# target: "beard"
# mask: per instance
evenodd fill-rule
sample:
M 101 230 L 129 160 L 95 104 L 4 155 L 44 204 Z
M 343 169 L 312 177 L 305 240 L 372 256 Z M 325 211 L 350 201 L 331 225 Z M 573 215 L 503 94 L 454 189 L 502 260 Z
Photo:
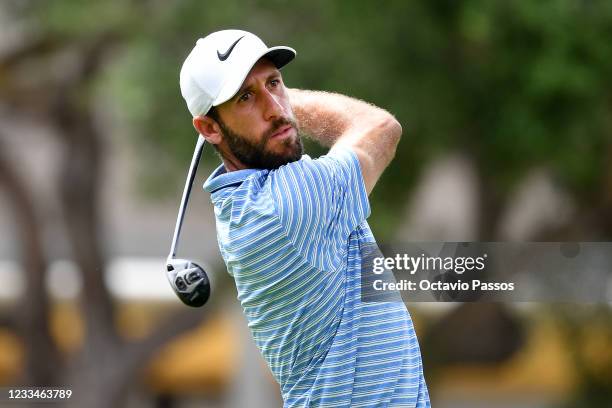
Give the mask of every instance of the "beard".
M 285 164 L 299 160 L 303 153 L 303 147 L 300 134 L 296 122 L 288 118 L 282 118 L 274 121 L 270 129 L 263 134 L 260 141 L 255 143 L 251 141 L 246 137 L 233 131 L 222 121 L 218 119 L 218 123 L 225 137 L 228 147 L 237 159 L 248 168 L 265 169 L 276 169 Z M 280 142 L 288 153 L 282 154 L 269 151 L 265 148 L 268 141 L 275 132 L 282 127 L 290 124 L 297 132 L 297 138 L 286 138 Z

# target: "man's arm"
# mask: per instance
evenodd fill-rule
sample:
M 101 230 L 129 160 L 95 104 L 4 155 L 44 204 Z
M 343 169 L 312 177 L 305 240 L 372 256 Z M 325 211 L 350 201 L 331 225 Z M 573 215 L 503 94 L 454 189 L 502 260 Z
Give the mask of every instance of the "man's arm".
M 401 125 L 391 114 L 380 108 L 362 101 L 338 94 L 324 92 L 288 89 L 292 107 L 302 132 L 321 144 L 328 147 L 339 146 L 346 146 L 351 148 L 358 157 L 367 192 L 370 194 L 381 175 L 393 158 L 402 132 Z

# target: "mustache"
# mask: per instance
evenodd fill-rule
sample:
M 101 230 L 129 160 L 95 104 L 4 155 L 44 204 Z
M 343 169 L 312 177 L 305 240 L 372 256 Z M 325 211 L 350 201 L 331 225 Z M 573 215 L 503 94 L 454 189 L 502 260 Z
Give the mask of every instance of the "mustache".
M 282 127 L 288 125 L 292 126 L 293 128 L 297 130 L 297 125 L 296 121 L 290 118 L 283 117 L 275 120 L 272 124 L 269 130 L 264 133 L 262 140 L 266 141 L 276 132 Z

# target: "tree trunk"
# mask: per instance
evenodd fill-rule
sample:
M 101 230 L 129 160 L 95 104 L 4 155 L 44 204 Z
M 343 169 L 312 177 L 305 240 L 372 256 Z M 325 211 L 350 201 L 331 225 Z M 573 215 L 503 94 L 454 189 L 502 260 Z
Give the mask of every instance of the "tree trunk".
M 25 274 L 25 292 L 15 311 L 11 316 L 14 324 L 25 345 L 26 365 L 23 377 L 23 383 L 32 386 L 56 385 L 57 372 L 61 370 L 61 361 L 59 352 L 51 336 L 48 312 L 50 303 L 46 289 L 44 277 L 48 264 L 42 245 L 42 225 L 39 221 L 34 206 L 34 201 L 22 181 L 12 167 L 8 158 L 3 155 L 4 150 L 0 145 L 0 186 L 5 189 L 7 198 L 13 209 L 19 238 L 21 263 Z
M 27 367 L 23 385 L 57 385 L 72 389 L 74 395 L 68 402 L 69 406 L 96 408 L 119 407 L 127 389 L 139 375 L 139 371 L 155 351 L 179 334 L 202 322 L 203 315 L 200 310 L 186 308 L 174 315 L 147 338 L 139 342 L 127 342 L 119 337 L 115 324 L 114 304 L 104 282 L 105 259 L 100 239 L 99 192 L 103 134 L 94 125 L 91 93 L 88 87 L 104 62 L 105 52 L 118 38 L 103 33 L 96 38 L 83 41 L 51 41 L 52 48 L 43 47 L 51 61 L 55 53 L 69 50 L 78 54 L 79 68 L 67 71 L 63 79 L 52 78 L 43 89 L 12 79 L 11 74 L 18 71 L 21 61 L 27 61 L 32 54 L 37 54 L 38 46 L 25 47 L 24 52 L 14 52 L 11 58 L 0 61 L 0 70 L 7 79 L 0 90 L 3 98 L 11 102 L 10 107 L 26 116 L 41 117 L 60 135 L 60 142 L 65 149 L 60 176 L 57 186 L 73 258 L 83 279 L 83 288 L 80 301 L 85 328 L 85 334 L 80 351 L 66 364 L 61 363 L 61 356 L 50 334 L 48 313 L 50 304 L 44 283 L 44 276 L 48 263 L 44 254 L 41 236 L 41 223 L 37 220 L 34 202 L 9 161 L 4 156 L 0 145 L 0 187 L 4 187 L 15 211 L 22 249 L 22 263 L 26 272 L 26 293 L 18 309 L 21 313 L 1 317 L 16 324 L 26 346 Z M 208 305 L 207 315 L 212 313 Z M 43 58 L 41 64 L 48 62 Z

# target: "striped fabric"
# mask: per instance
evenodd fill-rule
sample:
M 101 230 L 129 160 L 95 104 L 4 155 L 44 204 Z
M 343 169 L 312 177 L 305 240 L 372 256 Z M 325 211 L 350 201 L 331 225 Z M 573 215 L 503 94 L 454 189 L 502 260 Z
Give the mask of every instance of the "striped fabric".
M 424 378 L 419 347 L 410 316 L 402 303 L 368 303 L 360 301 L 361 246 L 375 241 L 366 221 L 370 208 L 357 157 L 350 149 L 334 148 L 326 155 L 314 160 L 308 157 L 273 170 L 248 169 L 227 173 L 221 165 L 204 184 L 205 190 L 211 193 L 216 218 L 218 243 L 229 273 L 234 277 L 239 299 L 253 337 L 273 374 L 280 385 L 285 407 L 430 407 L 429 398 Z

